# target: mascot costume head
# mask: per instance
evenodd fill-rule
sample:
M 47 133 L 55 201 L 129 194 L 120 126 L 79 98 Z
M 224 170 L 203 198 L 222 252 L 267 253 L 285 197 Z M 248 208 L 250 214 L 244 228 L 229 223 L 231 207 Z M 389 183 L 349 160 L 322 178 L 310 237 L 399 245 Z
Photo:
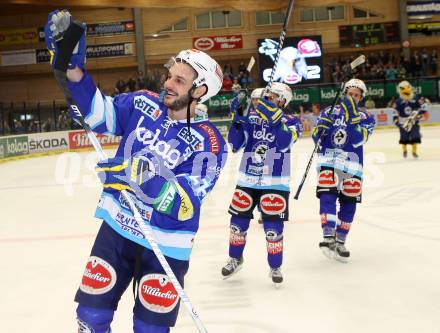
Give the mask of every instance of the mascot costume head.
M 405 100 L 406 101 L 412 100 L 414 97 L 414 89 L 411 84 L 407 81 L 403 81 L 399 83 L 397 87 L 397 91 L 401 99 Z

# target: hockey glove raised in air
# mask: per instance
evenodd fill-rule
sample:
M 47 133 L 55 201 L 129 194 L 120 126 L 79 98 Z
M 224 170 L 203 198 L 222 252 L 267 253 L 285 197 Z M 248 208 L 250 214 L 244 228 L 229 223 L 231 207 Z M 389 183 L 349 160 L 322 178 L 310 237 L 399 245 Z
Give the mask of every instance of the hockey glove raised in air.
M 48 17 L 48 21 L 44 28 L 46 45 L 50 54 L 50 61 L 52 69 L 60 70 L 65 72 L 68 69 L 72 69 L 76 67 L 84 68 L 86 60 L 86 44 L 85 39 L 86 29 L 86 25 L 78 21 L 73 21 L 70 13 L 66 10 L 57 10 L 50 13 Z
M 317 123 L 314 129 L 313 130 L 312 136 L 315 141 L 320 137 L 322 133 L 326 133 L 330 128 L 333 124 L 333 122 L 330 116 L 328 116 L 324 111 L 319 117 L 317 121 Z
M 359 123 L 361 119 L 360 117 L 360 113 L 359 108 L 357 104 L 353 99 L 352 97 L 347 95 L 342 98 L 341 105 L 345 113 L 345 120 L 347 124 L 351 124 L 355 125 Z
M 233 123 L 245 123 L 247 119 L 248 114 L 250 105 L 251 102 L 249 97 L 247 97 L 244 93 L 240 93 L 232 100 L 230 110 L 231 110 L 232 120 Z
M 259 101 L 256 108 L 256 112 L 258 113 L 261 118 L 268 122 L 268 124 L 272 126 L 279 125 L 282 118 L 284 114 L 282 110 L 274 103 L 264 98 L 263 98 L 259 100 Z

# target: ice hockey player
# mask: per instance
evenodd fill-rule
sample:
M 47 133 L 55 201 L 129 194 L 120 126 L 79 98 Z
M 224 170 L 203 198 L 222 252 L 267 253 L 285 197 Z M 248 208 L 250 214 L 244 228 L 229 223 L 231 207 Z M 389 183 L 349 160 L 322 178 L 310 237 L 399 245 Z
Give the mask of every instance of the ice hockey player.
M 414 158 L 418 158 L 417 149 L 417 144 L 421 144 L 421 137 L 419 121 L 427 110 L 428 104 L 424 98 L 415 94 L 414 89 L 408 81 L 403 81 L 398 84 L 397 89 L 399 96 L 392 107 L 395 109 L 393 120 L 399 130 L 400 134 L 399 144 L 402 144 L 403 153 L 403 157 L 407 158 L 407 146 L 408 144 L 412 145 L 412 154 Z
M 363 171 L 363 147 L 372 133 L 375 123 L 374 118 L 366 113 L 359 110 L 358 104 L 365 96 L 367 89 L 363 81 L 356 79 L 351 79 L 344 85 L 343 96 L 340 104 L 336 105 L 332 113 L 330 106 L 322 111 L 312 134 L 315 144 L 322 134 L 318 155 L 318 175 L 317 196 L 320 201 L 320 214 L 324 240 L 318 244 L 320 248 L 326 256 L 342 261 L 347 261 L 350 255 L 344 244 L 354 218 L 357 203 L 361 202 Z M 337 214 L 337 199 L 339 199 L 339 210 Z
M 290 146 L 299 138 L 302 128 L 298 118 L 284 114 L 283 109 L 288 105 L 292 98 L 291 89 L 285 84 L 276 82 L 272 84 L 268 91 L 268 95 L 259 100 L 255 108 L 251 108 L 249 114 L 245 115 L 243 111 L 243 106 L 237 98 L 231 104 L 231 110 L 233 117 L 232 125 L 228 134 L 228 140 L 232 147 L 232 152 L 244 151 L 239 172 L 239 179 L 229 209 L 231 215 L 229 247 L 229 260 L 222 270 L 223 277 L 227 278 L 242 268 L 243 260 L 243 253 L 246 242 L 246 236 L 253 214 L 254 208 L 258 205 L 262 214 L 268 254 L 267 258 L 270 268 L 270 277 L 275 284 L 280 284 L 283 280 L 281 269 L 283 254 L 283 235 L 284 221 L 288 220 L 289 187 L 290 169 Z M 254 93 L 251 97 L 258 96 Z
M 132 93 L 122 94 L 114 98 L 107 96 L 97 88 L 90 75 L 85 70 L 85 36 L 79 41 L 75 55 L 59 53 L 60 43 L 69 43 L 62 38 L 65 30 L 73 24 L 71 16 L 67 11 L 54 11 L 49 16 L 49 20 L 45 28 L 47 45 L 52 55 L 52 66 L 59 57 L 68 56 L 70 60 L 67 75 L 70 90 L 86 121 L 95 132 L 123 136 L 114 158 L 99 162 L 97 170 L 104 187 L 95 216 L 103 221 L 92 249 L 76 297 L 79 332 L 108 333 L 120 298 L 133 278 L 136 293 L 133 313 L 134 333 L 166 333 L 175 325 L 179 307 L 179 296 L 149 245 L 120 191 L 126 189 L 146 223 L 153 227 L 153 234 L 179 282 L 183 284 L 195 235 L 198 229 L 202 200 L 213 187 L 226 158 L 224 147 L 225 143 L 217 129 L 207 120 L 194 121 L 196 104 L 204 101 L 217 94 L 222 85 L 222 73 L 217 62 L 205 53 L 194 50 L 181 51 L 167 63 L 168 77 L 164 84 L 162 98 L 156 94 L 145 90 Z

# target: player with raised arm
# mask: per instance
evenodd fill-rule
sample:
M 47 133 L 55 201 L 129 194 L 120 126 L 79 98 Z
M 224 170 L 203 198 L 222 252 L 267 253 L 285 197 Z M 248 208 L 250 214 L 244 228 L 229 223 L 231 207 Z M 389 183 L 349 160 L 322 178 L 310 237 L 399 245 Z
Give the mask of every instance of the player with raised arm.
M 359 110 L 359 102 L 365 97 L 367 89 L 363 81 L 358 79 L 351 79 L 345 85 L 343 91 L 344 96 L 339 105 L 335 106 L 332 113 L 331 107 L 325 109 L 321 113 L 316 126 L 313 131 L 312 136 L 315 142 L 323 135 L 318 155 L 318 175 L 317 196 L 320 201 L 320 214 L 324 240 L 319 243 L 320 248 L 326 256 L 335 258 L 341 261 L 347 261 L 350 255 L 344 244 L 354 218 L 357 203 L 361 202 L 363 171 L 363 146 L 371 135 L 375 124 L 374 118 L 366 113 Z M 337 213 L 337 199 L 339 199 L 339 210 Z
M 218 130 L 204 117 L 196 117 L 196 105 L 217 94 L 222 84 L 222 73 L 216 61 L 205 53 L 194 50 L 181 51 L 166 64 L 169 73 L 161 96 L 146 90 L 125 94 L 112 98 L 102 93 L 85 70 L 85 36 L 82 36 L 72 56 L 63 52 L 63 35 L 72 23 L 71 15 L 66 11 L 54 11 L 49 16 L 49 20 L 45 28 L 47 45 L 52 57 L 52 65 L 67 55 L 69 64 L 67 72 L 68 86 L 78 108 L 82 111 L 86 122 L 95 132 L 121 136 L 121 141 L 114 158 L 98 162 L 97 172 L 105 187 L 94 216 L 104 221 L 97 235 L 78 290 L 75 299 L 79 304 L 77 308 L 77 318 L 80 332 L 108 333 L 120 298 L 132 280 L 136 293 L 133 313 L 134 333 L 166 333 L 175 325 L 179 307 L 179 297 L 142 231 L 122 192 L 127 190 L 145 224 L 151 226 L 155 238 L 168 264 L 182 286 L 188 268 L 191 250 L 199 224 L 201 204 L 207 193 L 211 191 L 226 160 L 225 143 Z
M 291 89 L 286 84 L 275 82 L 268 88 L 268 95 L 258 101 L 254 110 L 252 106 L 248 115 L 242 114 L 242 104 L 235 98 L 231 105 L 233 120 L 228 136 L 228 140 L 232 147 L 233 152 L 244 151 L 239 172 L 239 179 L 229 209 L 231 215 L 229 247 L 229 259 L 227 263 L 222 269 L 222 274 L 225 279 L 240 269 L 243 263 L 243 253 L 246 242 L 246 236 L 253 214 L 254 208 L 258 205 L 262 214 L 268 254 L 267 258 L 270 268 L 270 276 L 273 282 L 279 285 L 283 280 L 281 269 L 283 254 L 283 235 L 284 221 L 288 220 L 288 216 L 290 165 L 290 147 L 298 138 L 302 131 L 300 120 L 296 117 L 284 114 L 282 109 L 286 107 L 292 98 Z
M 402 144 L 403 158 L 407 158 L 407 146 L 408 144 L 412 145 L 412 154 L 414 158 L 418 158 L 417 149 L 417 144 L 421 144 L 421 137 L 419 121 L 427 111 L 428 102 L 424 98 L 415 94 L 414 89 L 408 81 L 403 81 L 398 84 L 397 89 L 399 96 L 392 107 L 395 109 L 393 120 L 395 124 L 399 129 L 400 135 L 399 144 Z

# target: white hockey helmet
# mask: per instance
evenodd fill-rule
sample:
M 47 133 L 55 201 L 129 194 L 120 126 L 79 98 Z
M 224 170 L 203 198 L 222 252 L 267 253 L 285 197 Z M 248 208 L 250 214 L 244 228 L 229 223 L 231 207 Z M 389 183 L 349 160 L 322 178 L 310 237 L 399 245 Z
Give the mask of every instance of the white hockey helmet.
M 407 100 L 411 100 L 414 96 L 414 89 L 413 87 L 408 81 L 404 80 L 399 83 L 397 87 L 397 92 L 402 99 Z
M 365 84 L 362 80 L 354 78 L 346 82 L 344 86 L 343 95 L 346 95 L 349 88 L 356 88 L 360 90 L 362 99 L 365 98 L 365 97 L 367 93 L 367 88 Z
M 253 90 L 251 94 L 251 99 L 258 99 L 262 97 L 263 92 L 264 88 L 257 88 Z
M 197 77 L 193 82 L 193 86 L 198 87 L 205 85 L 207 89 L 206 93 L 199 99 L 199 103 L 202 103 L 217 94 L 221 89 L 223 81 L 223 74 L 221 69 L 217 62 L 207 54 L 201 51 L 194 49 L 190 49 L 181 51 L 164 66 L 168 68 L 175 62 L 184 62 L 191 66 L 197 72 Z
M 273 82 L 269 90 L 271 92 L 278 95 L 280 99 L 284 99 L 285 101 L 283 107 L 287 107 L 291 100 L 292 100 L 293 96 L 291 88 L 286 84 L 279 82 Z

